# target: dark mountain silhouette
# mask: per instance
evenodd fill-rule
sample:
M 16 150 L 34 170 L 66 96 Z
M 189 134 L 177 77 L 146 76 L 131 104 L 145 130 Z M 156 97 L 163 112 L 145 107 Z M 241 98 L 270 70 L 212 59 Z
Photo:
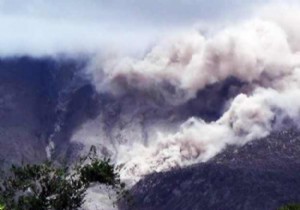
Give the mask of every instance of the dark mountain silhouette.
M 281 206 L 288 203 L 300 202 L 300 133 L 294 129 L 291 129 L 272 133 L 269 137 L 251 142 L 241 147 L 229 147 L 225 151 L 206 163 L 198 164 L 182 169 L 177 169 L 168 172 L 152 174 L 148 176 L 135 185 L 131 191 L 135 200 L 133 206 L 125 207 L 121 203 L 122 209 L 165 210 L 169 209 L 176 210 L 188 210 L 192 209 L 199 210 L 205 209 L 216 210 L 272 210 L 277 209 Z

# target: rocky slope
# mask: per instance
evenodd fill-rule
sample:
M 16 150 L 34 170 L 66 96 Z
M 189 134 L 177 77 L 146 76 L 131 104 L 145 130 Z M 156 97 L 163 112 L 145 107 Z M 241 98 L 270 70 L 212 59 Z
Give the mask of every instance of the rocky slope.
M 207 120 L 217 119 L 222 111 L 224 105 L 229 98 L 238 93 L 242 83 L 230 78 L 221 83 L 210 86 L 197 94 L 195 98 L 183 104 L 175 105 L 168 103 L 159 92 L 141 92 L 129 89 L 125 90 L 122 96 L 114 96 L 108 93 L 97 93 L 91 83 L 83 72 L 86 64 L 85 60 L 63 58 L 59 59 L 51 58 L 11 57 L 13 58 L 1 58 L 0 63 L 0 156 L 1 163 L 7 166 L 12 163 L 43 161 L 47 155 L 46 148 L 52 141 L 56 147 L 50 151 L 53 158 L 58 160 L 73 159 L 81 149 L 88 135 L 84 135 L 78 142 L 70 142 L 74 132 L 82 126 L 86 121 L 95 119 L 98 131 L 102 126 L 104 132 L 95 135 L 89 130 L 90 135 L 98 136 L 98 142 L 112 145 L 132 141 L 138 141 L 147 142 L 155 132 L 152 127 L 159 126 L 164 126 L 168 129 L 176 129 L 179 124 L 192 116 L 199 116 Z M 165 84 L 164 90 L 172 93 L 172 86 Z
M 132 192 L 135 201 L 134 206 L 126 207 L 122 204 L 122 209 L 164 210 L 168 209 L 179 210 L 203 209 L 220 210 L 273 210 L 284 204 L 294 202 L 300 202 L 300 133 L 293 129 L 272 133 L 269 137 L 251 142 L 241 147 L 230 147 L 210 161 L 206 163 L 196 165 L 182 169 L 176 169 L 170 172 L 160 173 L 150 175 L 133 187 Z
M 63 126 L 61 123 L 61 118 L 67 118 L 74 123 L 67 128 L 64 128 L 64 134 L 67 130 L 71 130 L 77 125 L 75 124 L 89 117 L 87 110 L 91 113 L 91 109 L 78 109 L 76 115 L 68 111 L 63 111 L 68 107 L 72 108 L 72 104 L 76 103 L 79 108 L 90 102 L 87 98 L 88 94 L 82 97 L 83 92 L 91 93 L 91 87 L 87 85 L 76 76 L 82 64 L 71 60 L 57 61 L 47 58 L 34 59 L 27 57 L 21 57 L 17 58 L 6 58 L 0 60 L 0 158 L 2 167 L 7 168 L 11 163 L 18 164 L 22 162 L 39 162 L 46 159 L 47 154 L 45 149 L 49 142 L 49 138 L 55 138 L 58 142 L 63 142 L 67 140 L 64 136 L 56 137 L 57 126 Z M 76 79 L 76 87 L 69 88 L 74 82 Z M 74 100 L 85 101 L 81 103 L 74 102 Z M 62 100 L 63 96 L 66 99 Z

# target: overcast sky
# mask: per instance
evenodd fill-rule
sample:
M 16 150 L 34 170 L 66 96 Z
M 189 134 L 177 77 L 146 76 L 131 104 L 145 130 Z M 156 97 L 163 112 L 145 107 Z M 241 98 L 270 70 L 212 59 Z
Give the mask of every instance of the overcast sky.
M 62 19 L 66 19 L 102 22 L 107 21 L 112 22 L 116 21 L 129 23 L 131 21 L 136 23 L 140 22 L 150 24 L 174 24 L 189 23 L 201 19 L 217 19 L 226 17 L 230 17 L 238 15 L 245 15 L 245 13 L 250 12 L 251 6 L 256 5 L 260 3 L 267 2 L 267 0 L 83 0 L 58 0 L 54 1 L 40 0 L 29 0 L 25 1 L 19 0 L 0 0 L 1 14 L 13 16 L 24 16 L 40 18 Z
M 255 8 L 259 7 L 272 0 L 51 0 L 0 0 L 0 25 L 1 29 L 0 38 L 0 55 L 28 54 L 37 55 L 51 54 L 61 51 L 91 51 L 99 49 L 105 45 L 107 46 L 125 48 L 138 48 L 158 37 L 159 35 L 184 28 L 188 28 L 197 23 L 207 23 L 216 24 L 220 22 L 233 21 L 250 16 Z

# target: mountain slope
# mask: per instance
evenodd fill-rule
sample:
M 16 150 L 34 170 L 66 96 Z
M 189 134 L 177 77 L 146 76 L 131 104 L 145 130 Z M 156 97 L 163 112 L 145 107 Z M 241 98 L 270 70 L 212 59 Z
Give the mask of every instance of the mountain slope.
M 202 209 L 219 210 L 273 210 L 284 204 L 292 202 L 300 202 L 300 134 L 294 130 L 287 130 L 285 131 L 272 133 L 269 137 L 251 142 L 242 147 L 230 147 L 210 161 L 206 163 L 195 165 L 187 168 L 174 170 L 169 172 L 153 174 L 138 183 L 132 190 L 135 200 L 134 206 L 129 208 L 148 210 L 152 209 L 159 210 L 171 209 L 178 210 Z

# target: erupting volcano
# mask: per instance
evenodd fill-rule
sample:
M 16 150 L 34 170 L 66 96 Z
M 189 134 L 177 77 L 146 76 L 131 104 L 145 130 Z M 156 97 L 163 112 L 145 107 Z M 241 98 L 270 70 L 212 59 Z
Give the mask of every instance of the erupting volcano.
M 232 1 L 153 1 L 107 2 L 100 0 L 85 3 L 62 1 L 60 7 L 66 9 L 66 13 L 59 12 L 57 4 L 43 1 L 31 1 L 32 5 L 22 2 L 15 1 L 16 5 L 6 1 L 0 2 L 2 32 L 0 38 L 0 169 L 7 170 L 12 164 L 35 163 L 50 160 L 60 164 L 73 164 L 75 159 L 89 150 L 92 145 L 96 147 L 100 157 L 110 158 L 119 172 L 121 180 L 129 187 L 136 204 L 128 207 L 122 200 L 114 207 L 106 200 L 96 198 L 104 193 L 90 188 L 84 209 L 96 209 L 100 206 L 106 209 L 210 209 L 214 210 L 245 209 L 275 209 L 284 204 L 300 202 L 300 161 L 299 119 L 300 114 L 300 34 L 297 25 L 300 19 L 298 2 L 256 1 L 239 3 Z

